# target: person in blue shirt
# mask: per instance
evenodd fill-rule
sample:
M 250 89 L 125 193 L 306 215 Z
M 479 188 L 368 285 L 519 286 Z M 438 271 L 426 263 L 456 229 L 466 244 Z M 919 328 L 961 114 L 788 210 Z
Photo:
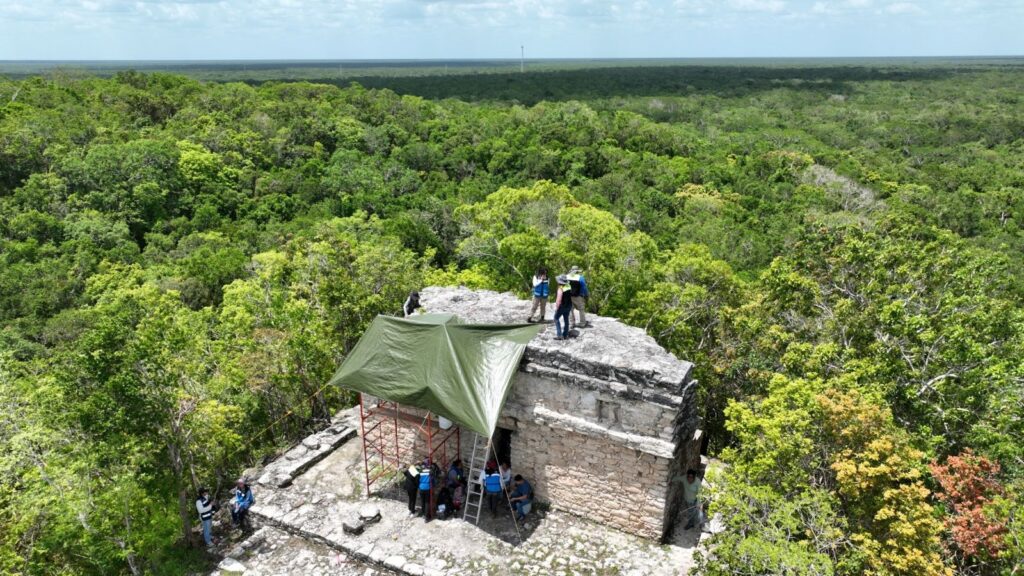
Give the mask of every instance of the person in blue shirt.
M 439 476 L 435 472 L 436 465 L 433 465 L 429 459 L 423 461 L 423 464 L 420 469 L 418 479 L 418 486 L 421 502 L 421 507 L 426 521 L 430 521 L 434 516 L 433 512 L 432 500 L 435 477 Z
M 501 476 L 499 471 L 493 468 L 486 469 L 486 475 L 483 482 L 489 508 L 493 515 L 496 516 L 499 499 L 504 495 L 504 486 L 501 480 Z
M 518 473 L 514 478 L 515 488 L 511 495 L 510 500 L 515 508 L 516 516 L 516 520 L 523 520 L 530 511 L 532 507 L 532 502 L 534 496 L 532 486 Z
M 255 500 L 251 489 L 244 478 L 240 478 L 237 482 L 231 507 L 231 511 L 233 523 L 243 529 L 246 525 L 248 512 Z
M 533 301 L 531 311 L 527 321 L 528 323 L 539 322 L 543 322 L 546 314 L 546 307 L 549 295 L 549 285 L 546 268 L 541 267 L 537 271 L 532 280 L 533 292 Z M 537 312 L 539 308 L 539 315 L 535 321 L 534 316 Z

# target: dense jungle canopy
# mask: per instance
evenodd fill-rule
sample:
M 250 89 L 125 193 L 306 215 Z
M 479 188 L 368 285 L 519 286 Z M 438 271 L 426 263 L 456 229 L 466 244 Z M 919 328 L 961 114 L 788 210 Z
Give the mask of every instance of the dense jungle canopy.
M 314 429 L 353 398 L 324 384 L 377 314 L 396 314 L 409 291 L 435 283 L 527 292 L 534 268 L 579 265 L 587 271 L 591 310 L 644 328 L 672 353 L 696 363 L 711 454 L 728 465 L 710 480 L 726 527 L 699 568 L 706 574 L 880 575 L 1015 574 L 1024 570 L 1024 73 L 1020 66 L 928 67 L 669 67 L 386 79 L 342 86 L 299 82 L 207 83 L 176 74 L 123 72 L 108 78 L 56 72 L 0 83 L 0 574 L 181 574 L 203 568 L 203 554 L 189 547 L 194 488 L 211 484 L 222 494 L 238 472 Z

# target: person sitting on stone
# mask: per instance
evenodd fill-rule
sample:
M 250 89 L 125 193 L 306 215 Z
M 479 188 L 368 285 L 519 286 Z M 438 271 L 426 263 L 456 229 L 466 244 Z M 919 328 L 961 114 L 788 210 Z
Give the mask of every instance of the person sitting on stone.
M 452 514 L 454 510 L 452 494 L 452 489 L 445 485 L 438 491 L 436 507 L 437 505 L 437 512 L 436 517 L 443 520 L 448 518 Z
M 527 514 L 531 511 L 534 495 L 532 487 L 519 473 L 514 478 L 514 489 L 509 499 L 515 509 L 517 522 L 523 520 Z
M 457 513 L 462 510 L 465 500 L 465 487 L 463 483 L 455 487 L 452 494 L 452 499 L 453 513 Z
M 701 503 L 699 499 L 699 493 L 701 486 L 701 481 L 695 469 L 689 469 L 686 473 L 686 478 L 684 482 L 684 516 L 687 521 L 683 529 L 688 530 L 695 526 L 699 528 L 703 522 L 702 515 Z
M 248 512 L 255 501 L 254 495 L 245 478 L 239 478 L 234 489 L 234 499 L 232 500 L 231 507 L 232 520 L 235 525 L 243 529 L 247 527 L 247 520 Z
M 484 479 L 484 487 L 489 509 L 492 513 L 496 517 L 498 509 L 498 503 L 504 495 L 504 492 L 500 474 L 498 470 L 492 468 L 485 471 L 486 475 Z

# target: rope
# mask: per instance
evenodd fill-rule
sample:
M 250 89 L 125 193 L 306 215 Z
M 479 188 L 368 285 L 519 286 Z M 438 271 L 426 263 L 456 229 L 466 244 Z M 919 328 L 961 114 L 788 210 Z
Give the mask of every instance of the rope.
M 505 496 L 511 512 L 519 543 L 521 546 L 523 543 L 523 538 L 519 526 L 517 516 L 514 505 L 512 503 L 508 490 L 508 485 L 505 488 Z M 494 455 L 495 462 L 498 462 L 498 456 L 492 442 L 491 445 L 492 454 Z

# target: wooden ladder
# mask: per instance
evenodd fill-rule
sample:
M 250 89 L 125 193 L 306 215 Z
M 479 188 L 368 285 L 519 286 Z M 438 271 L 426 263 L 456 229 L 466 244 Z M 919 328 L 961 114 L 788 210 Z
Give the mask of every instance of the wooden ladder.
M 465 499 L 463 519 L 474 524 L 478 524 L 484 497 L 483 486 L 479 481 L 481 473 L 484 468 L 490 448 L 490 439 L 485 440 L 473 432 L 473 451 L 469 462 L 467 482 L 466 501 Z

